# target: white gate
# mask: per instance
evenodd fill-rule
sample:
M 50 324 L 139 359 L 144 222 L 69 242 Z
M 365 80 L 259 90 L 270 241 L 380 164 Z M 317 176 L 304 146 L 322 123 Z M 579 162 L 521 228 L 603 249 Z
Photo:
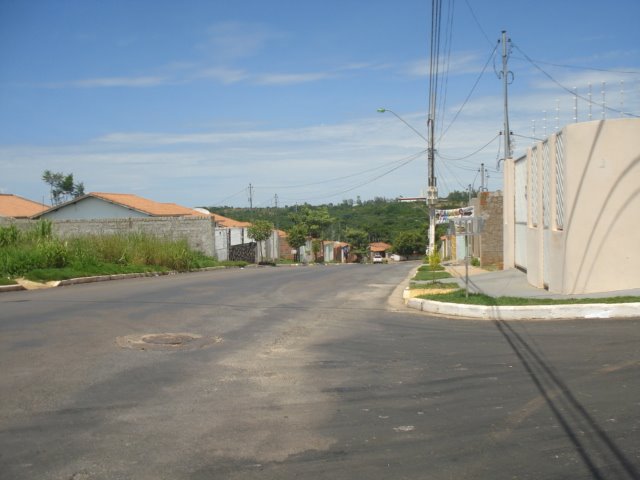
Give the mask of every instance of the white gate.
M 515 162 L 515 223 L 515 266 L 527 270 L 527 247 L 526 243 L 528 215 L 527 191 L 528 185 L 528 180 L 527 157 L 523 156 Z

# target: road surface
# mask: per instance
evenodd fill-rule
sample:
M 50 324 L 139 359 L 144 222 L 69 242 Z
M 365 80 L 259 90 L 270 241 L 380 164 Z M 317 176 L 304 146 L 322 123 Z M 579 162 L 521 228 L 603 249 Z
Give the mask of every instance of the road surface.
M 120 281 L 0 295 L 0 479 L 108 480 L 128 479 L 440 479 L 640 478 L 640 319 L 623 321 L 499 322 L 448 320 L 408 310 L 388 298 L 416 264 L 249 268 Z

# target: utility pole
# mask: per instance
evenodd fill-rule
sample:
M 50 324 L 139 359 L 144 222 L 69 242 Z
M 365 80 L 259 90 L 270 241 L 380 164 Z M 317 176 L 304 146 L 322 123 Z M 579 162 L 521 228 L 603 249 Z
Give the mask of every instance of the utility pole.
M 512 154 L 511 149 L 510 132 L 508 110 L 508 91 L 509 77 L 508 62 L 508 52 L 507 42 L 511 41 L 508 39 L 506 31 L 502 31 L 502 70 L 501 74 L 503 82 L 504 106 L 504 151 L 505 159 L 511 158 Z
M 250 209 L 253 209 L 253 187 L 251 183 L 250 182 L 248 189 L 249 195 L 249 199 Z
M 274 214 L 275 218 L 273 219 L 275 220 L 274 223 L 276 230 L 278 229 L 278 195 L 276 194 L 275 193 L 274 198 L 275 211 Z
M 481 183 L 480 188 L 480 192 L 484 192 L 485 190 L 485 172 L 484 163 L 481 163 L 480 173 Z

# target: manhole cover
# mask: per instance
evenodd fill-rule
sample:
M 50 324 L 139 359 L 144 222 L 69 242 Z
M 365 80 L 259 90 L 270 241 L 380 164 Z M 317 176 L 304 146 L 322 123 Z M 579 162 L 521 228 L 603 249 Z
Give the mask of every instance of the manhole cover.
M 162 334 L 156 334 L 144 335 L 141 339 L 143 342 L 156 345 L 168 345 L 179 346 L 190 342 L 201 336 L 197 336 L 189 334 L 176 334 L 164 333 Z
M 143 350 L 190 350 L 206 348 L 222 341 L 221 337 L 204 337 L 198 334 L 186 333 L 158 333 L 154 334 L 130 335 L 121 337 L 117 337 L 116 341 L 120 347 L 125 348 Z

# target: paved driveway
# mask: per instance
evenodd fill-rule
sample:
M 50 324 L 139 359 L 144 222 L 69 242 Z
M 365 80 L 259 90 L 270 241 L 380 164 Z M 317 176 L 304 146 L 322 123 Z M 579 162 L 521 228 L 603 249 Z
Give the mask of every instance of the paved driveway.
M 414 264 L 228 270 L 84 285 L 39 291 L 0 294 L 0 479 L 281 479 L 290 478 L 365 479 L 638 478 L 640 469 L 640 321 L 486 322 L 432 318 L 389 303 L 388 298 Z

